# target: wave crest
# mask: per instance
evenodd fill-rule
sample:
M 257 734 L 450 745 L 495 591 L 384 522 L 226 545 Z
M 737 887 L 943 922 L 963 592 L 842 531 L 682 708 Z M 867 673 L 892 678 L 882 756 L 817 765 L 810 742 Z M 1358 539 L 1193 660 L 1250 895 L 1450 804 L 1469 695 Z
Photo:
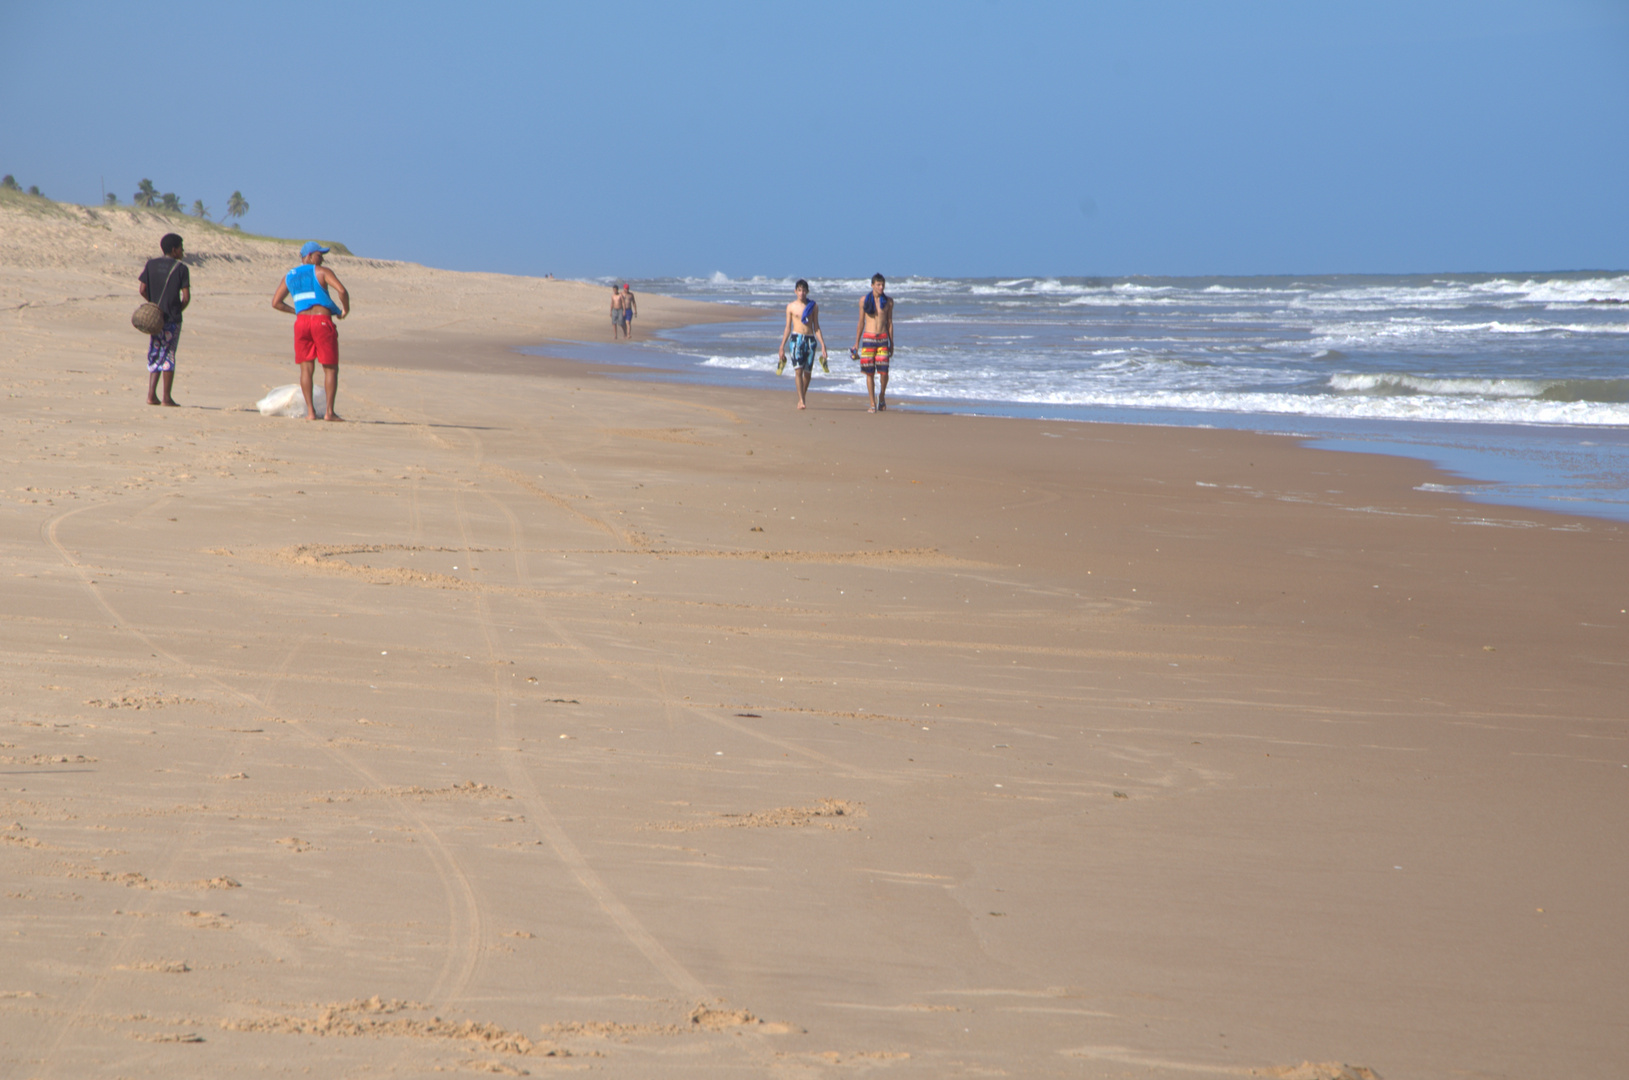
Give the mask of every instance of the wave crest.
M 1539 401 L 1619 403 L 1629 402 L 1629 379 L 1533 379 L 1511 378 L 1437 377 L 1398 373 L 1338 373 L 1330 376 L 1329 385 L 1334 392 L 1350 395 L 1389 396 L 1430 395 L 1434 396 L 1532 400 Z

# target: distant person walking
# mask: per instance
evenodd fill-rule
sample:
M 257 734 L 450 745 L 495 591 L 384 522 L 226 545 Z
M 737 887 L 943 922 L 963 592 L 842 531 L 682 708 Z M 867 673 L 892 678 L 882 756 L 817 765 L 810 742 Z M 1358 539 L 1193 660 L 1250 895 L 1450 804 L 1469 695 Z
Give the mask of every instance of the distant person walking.
M 613 329 L 613 341 L 626 333 L 626 312 L 625 301 L 619 285 L 613 284 L 613 295 L 610 307 L 610 313 Z
M 871 401 L 870 412 L 886 411 L 886 395 L 891 357 L 895 347 L 893 300 L 885 294 L 886 281 L 881 273 L 872 276 L 871 291 L 861 300 L 855 342 L 850 355 L 857 359 L 865 376 Z
M 159 334 L 151 336 L 147 361 L 149 376 L 147 404 L 177 407 L 172 395 L 177 349 L 184 310 L 190 303 L 190 271 L 182 260 L 184 256 L 183 238 L 171 232 L 160 239 L 162 256 L 148 260 L 138 278 L 138 292 L 143 299 L 158 306 L 163 314 L 163 329 Z M 158 393 L 162 381 L 162 399 Z
M 300 369 L 300 384 L 307 407 L 307 420 L 317 420 L 313 397 L 315 363 L 324 368 L 325 421 L 341 421 L 335 410 L 337 393 L 339 356 L 337 330 L 332 320 L 348 316 L 350 308 L 348 292 L 335 274 L 323 265 L 323 256 L 331 250 L 310 240 L 301 247 L 302 264 L 288 271 L 271 298 L 274 309 L 295 315 L 294 336 L 295 359 Z
M 795 300 L 787 304 L 785 311 L 785 324 L 778 354 L 777 374 L 781 373 L 790 355 L 794 369 L 799 409 L 806 409 L 806 394 L 811 380 L 816 346 L 818 342 L 822 369 L 827 370 L 827 350 L 819 324 L 818 304 L 809 298 L 809 286 L 805 280 L 799 279 L 795 285 Z
M 631 337 L 631 325 L 637 313 L 637 304 L 629 284 L 624 281 L 623 286 L 624 310 L 624 328 L 627 336 Z

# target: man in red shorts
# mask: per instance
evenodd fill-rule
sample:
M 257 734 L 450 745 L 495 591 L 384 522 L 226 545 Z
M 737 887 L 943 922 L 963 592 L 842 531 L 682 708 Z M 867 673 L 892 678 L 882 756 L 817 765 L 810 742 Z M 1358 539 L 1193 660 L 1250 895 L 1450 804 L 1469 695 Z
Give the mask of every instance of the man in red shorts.
M 871 402 L 870 412 L 886 411 L 886 395 L 891 357 L 894 347 L 894 312 L 892 299 L 885 294 L 885 278 L 878 272 L 872 276 L 871 291 L 861 300 L 855 342 L 850 355 L 858 360 L 866 380 Z
M 272 304 L 274 309 L 295 315 L 295 359 L 300 368 L 300 383 L 307 406 L 307 420 L 317 420 L 313 399 L 314 365 L 320 363 L 324 368 L 325 421 L 341 421 L 335 411 L 338 377 L 338 337 L 332 319 L 347 317 L 350 305 L 347 290 L 332 271 L 323 266 L 323 256 L 331 250 L 310 240 L 301 247 L 302 264 L 289 271 L 274 293 Z

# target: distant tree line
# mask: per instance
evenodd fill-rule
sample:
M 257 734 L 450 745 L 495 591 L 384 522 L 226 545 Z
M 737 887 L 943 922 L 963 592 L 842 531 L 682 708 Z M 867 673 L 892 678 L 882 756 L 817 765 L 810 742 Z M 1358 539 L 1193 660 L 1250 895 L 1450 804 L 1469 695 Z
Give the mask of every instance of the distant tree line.
M 12 174 L 7 174 L 0 178 L 0 189 L 15 191 L 22 191 L 21 187 Z M 27 190 L 27 194 L 44 197 L 37 185 L 31 185 Z
M 210 220 L 213 211 L 200 199 L 195 200 L 189 210 L 184 210 L 178 196 L 172 192 L 160 193 L 150 179 L 142 178 L 132 199 L 135 206 L 177 213 L 188 213 L 200 219 Z M 241 219 L 251 207 L 240 191 L 234 190 L 227 201 L 224 219 Z M 22 188 L 13 175 L 7 174 L 0 178 L 0 190 L 16 191 L 21 192 Z M 107 192 L 103 203 L 108 206 L 120 205 L 116 193 Z M 26 192 L 31 195 L 44 197 L 37 185 L 31 185 Z
M 137 191 L 132 198 L 137 207 L 156 208 L 177 213 L 183 212 L 178 196 L 174 192 L 159 193 L 150 179 L 144 178 L 139 183 Z M 250 209 L 249 204 L 240 191 L 235 190 L 228 199 L 224 218 L 236 219 L 243 217 Z M 212 211 L 201 199 L 196 199 L 188 211 L 191 215 L 209 221 Z M 110 192 L 106 197 L 107 205 L 117 205 L 117 197 Z

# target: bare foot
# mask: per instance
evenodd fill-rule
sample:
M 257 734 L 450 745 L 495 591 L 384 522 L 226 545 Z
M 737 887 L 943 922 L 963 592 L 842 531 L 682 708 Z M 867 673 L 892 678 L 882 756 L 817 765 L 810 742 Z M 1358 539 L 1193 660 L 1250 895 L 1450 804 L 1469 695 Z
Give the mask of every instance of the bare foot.
M 167 399 L 162 402 L 163 406 L 174 407 L 179 407 L 178 403 L 171 399 Z
M 335 414 L 330 413 L 323 418 L 327 421 L 341 422 L 344 419 Z
M 150 397 L 147 401 L 147 404 L 154 406 L 158 406 L 162 404 L 158 399 Z
M 806 404 L 800 400 L 797 405 L 798 410 L 803 410 L 806 408 Z

